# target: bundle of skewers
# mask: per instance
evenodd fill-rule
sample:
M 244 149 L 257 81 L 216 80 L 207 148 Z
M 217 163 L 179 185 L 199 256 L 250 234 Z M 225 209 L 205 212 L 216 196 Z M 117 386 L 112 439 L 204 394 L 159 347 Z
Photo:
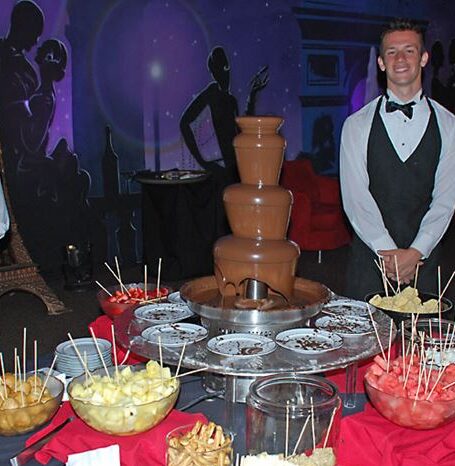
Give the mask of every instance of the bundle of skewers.
M 241 456 L 237 455 L 235 466 L 291 466 L 295 465 L 322 466 L 335 466 L 336 462 L 336 457 L 334 452 L 334 448 L 336 442 L 332 439 L 330 447 L 328 446 L 331 433 L 335 418 L 338 412 L 341 416 L 340 407 L 335 407 L 332 412 L 329 423 L 319 442 L 316 441 L 316 437 L 315 416 L 313 398 L 311 396 L 310 403 L 310 413 L 306 418 L 303 424 L 292 452 L 290 450 L 289 440 L 290 426 L 290 417 L 289 413 L 290 401 L 287 402 L 286 408 L 284 453 L 276 454 L 270 454 L 267 452 L 263 452 L 257 455 L 251 455 Z M 312 447 L 302 453 L 302 441 L 305 435 L 307 427 L 310 431 Z
M 394 329 L 393 321 L 390 322 L 388 349 L 385 350 L 378 333 L 377 326 L 369 307 L 369 314 L 381 352 L 367 371 L 365 378 L 365 386 L 371 402 L 380 413 L 396 424 L 417 429 L 428 429 L 442 425 L 455 418 L 455 365 L 446 356 L 454 343 L 455 325 L 450 324 L 442 326 L 441 306 L 438 308 L 437 331 L 432 330 L 435 319 L 428 320 L 429 326 L 418 325 L 420 314 L 411 314 L 407 342 L 405 336 L 405 322 L 401 321 L 401 355 L 391 359 L 391 352 Z M 440 303 L 442 293 L 438 296 Z
M 147 304 L 158 303 L 167 298 L 171 290 L 167 287 L 161 286 L 161 258 L 159 259 L 157 280 L 156 285 L 151 286 L 148 282 L 147 269 L 147 265 L 144 265 L 144 279 L 143 283 L 137 284 L 126 284 L 123 282 L 118 260 L 116 256 L 115 260 L 116 266 L 116 272 L 108 263 L 104 263 L 119 285 L 106 288 L 98 281 L 95 282 L 101 289 L 97 294 L 97 298 L 102 309 L 110 318 L 115 318 L 127 311 Z
M 27 335 L 26 328 L 23 330 L 22 364 L 17 348 L 14 349 L 14 372 L 6 372 L 3 354 L 0 352 L 0 367 L 1 371 L 0 386 L 0 435 L 14 435 L 28 432 L 43 424 L 53 416 L 60 404 L 63 394 L 64 384 L 51 375 L 56 359 L 54 359 L 50 369 L 45 376 L 38 369 L 38 356 L 37 341 L 34 339 L 34 366 L 33 371 L 27 372 Z
M 366 299 L 371 304 L 380 309 L 395 313 L 394 316 L 399 320 L 399 313 L 430 314 L 437 314 L 445 311 L 449 309 L 448 302 L 444 296 L 451 282 L 455 276 L 455 270 L 452 274 L 445 287 L 441 290 L 441 270 L 438 266 L 438 295 L 433 295 L 430 293 L 421 293 L 420 297 L 417 286 L 419 271 L 419 264 L 417 266 L 413 285 L 409 285 L 401 290 L 401 283 L 396 256 L 395 257 L 396 289 L 391 283 L 386 273 L 384 262 L 380 257 L 379 262 L 375 260 L 375 264 L 381 274 L 384 290 L 383 294 L 368 295 Z

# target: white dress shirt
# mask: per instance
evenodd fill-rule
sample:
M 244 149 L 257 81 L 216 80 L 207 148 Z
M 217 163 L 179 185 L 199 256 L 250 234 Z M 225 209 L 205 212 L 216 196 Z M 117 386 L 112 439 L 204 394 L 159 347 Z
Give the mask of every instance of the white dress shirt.
M 1 182 L 0 183 L 0 239 L 3 238 L 9 228 L 9 217 L 5 199 Z
M 340 180 L 344 209 L 357 235 L 372 251 L 396 249 L 397 246 L 385 226 L 379 208 L 369 190 L 369 178 L 367 170 L 367 146 L 374 115 L 380 96 L 347 118 L 342 129 L 340 153 Z M 430 208 L 423 218 L 418 232 L 411 246 L 421 252 L 427 258 L 447 230 L 455 208 L 455 116 L 430 98 L 434 110 L 441 136 L 442 144 L 439 162 L 435 176 L 435 181 Z M 385 111 L 386 97 L 383 98 L 379 113 L 391 141 L 400 159 L 404 162 L 411 156 L 425 133 L 430 115 L 430 110 L 426 97 L 421 98 L 421 91 L 412 99 L 417 103 L 413 108 L 413 118 L 409 119 L 399 110 L 389 113 Z M 401 103 L 392 93 L 388 91 L 391 100 Z

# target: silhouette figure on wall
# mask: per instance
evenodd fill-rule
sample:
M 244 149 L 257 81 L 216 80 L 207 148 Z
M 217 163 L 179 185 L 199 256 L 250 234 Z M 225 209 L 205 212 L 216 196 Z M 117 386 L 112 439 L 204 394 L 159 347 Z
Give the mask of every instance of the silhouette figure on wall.
M 60 140 L 52 154 L 48 154 L 49 131 L 53 121 L 56 107 L 55 83 L 64 79 L 68 56 L 65 45 L 60 40 L 50 39 L 43 42 L 36 52 L 35 60 L 39 75 L 25 55 L 36 45 L 43 30 L 44 18 L 42 10 L 31 0 L 22 0 L 13 7 L 10 28 L 5 38 L 0 41 L 0 140 L 3 144 L 5 170 L 12 206 L 19 229 L 33 259 L 45 270 L 60 268 L 63 247 L 70 241 L 86 240 L 86 226 L 82 213 L 87 207 L 86 198 L 90 185 L 90 178 L 87 172 L 80 170 L 77 157 L 68 147 L 66 140 Z
M 12 11 L 10 28 L 6 37 L 0 40 L 0 136 L 3 146 L 6 171 L 11 182 L 16 170 L 19 159 L 23 153 L 24 147 L 22 136 L 23 125 L 30 116 L 29 100 L 38 87 L 39 83 L 37 73 L 25 55 L 24 51 L 30 51 L 37 42 L 43 30 L 44 22 L 44 16 L 42 11 L 33 1 L 23 0 L 15 5 Z M 11 191 L 14 186 L 10 186 Z
M 221 184 L 224 180 L 224 185 L 230 184 L 238 180 L 238 176 L 234 149 L 232 144 L 233 138 L 237 135 L 238 131 L 235 119 L 239 114 L 237 100 L 230 92 L 230 65 L 224 49 L 218 46 L 213 49 L 208 57 L 207 66 L 214 79 L 211 83 L 196 96 L 184 111 L 180 121 L 180 128 L 184 141 L 190 152 L 201 167 L 213 174 Z M 206 161 L 201 152 L 190 124 L 199 117 L 207 106 L 210 110 L 214 130 L 221 153 L 223 166 L 216 161 Z M 248 99 L 246 115 L 254 115 L 257 93 L 266 87 L 268 80 L 267 67 L 263 67 L 259 72 L 254 75 L 251 81 L 251 87 Z

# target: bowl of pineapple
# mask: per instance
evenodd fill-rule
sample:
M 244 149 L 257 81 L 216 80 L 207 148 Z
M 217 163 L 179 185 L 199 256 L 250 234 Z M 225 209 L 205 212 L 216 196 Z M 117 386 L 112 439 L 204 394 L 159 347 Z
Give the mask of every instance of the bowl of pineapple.
M 150 361 L 145 365 L 121 366 L 108 368 L 107 372 L 103 369 L 99 369 L 88 374 L 83 374 L 72 381 L 68 387 L 68 394 L 71 405 L 78 416 L 87 424 L 95 430 L 114 435 L 131 435 L 140 433 L 148 430 L 160 423 L 169 413 L 175 405 L 180 389 L 179 379 L 172 376 L 169 368 L 160 366 L 156 361 Z

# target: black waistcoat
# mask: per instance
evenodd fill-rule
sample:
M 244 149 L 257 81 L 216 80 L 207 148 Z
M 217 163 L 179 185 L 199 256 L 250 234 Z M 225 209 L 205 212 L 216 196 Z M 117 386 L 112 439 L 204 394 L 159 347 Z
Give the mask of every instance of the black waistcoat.
M 377 105 L 368 141 L 367 166 L 369 177 L 369 189 L 378 206 L 388 232 L 395 242 L 398 248 L 408 248 L 416 237 L 422 220 L 431 205 L 436 170 L 438 165 L 441 149 L 441 136 L 433 107 L 427 99 L 430 109 L 430 118 L 425 132 L 419 144 L 409 158 L 404 163 L 399 157 L 389 137 L 379 112 L 382 101 L 381 98 Z

